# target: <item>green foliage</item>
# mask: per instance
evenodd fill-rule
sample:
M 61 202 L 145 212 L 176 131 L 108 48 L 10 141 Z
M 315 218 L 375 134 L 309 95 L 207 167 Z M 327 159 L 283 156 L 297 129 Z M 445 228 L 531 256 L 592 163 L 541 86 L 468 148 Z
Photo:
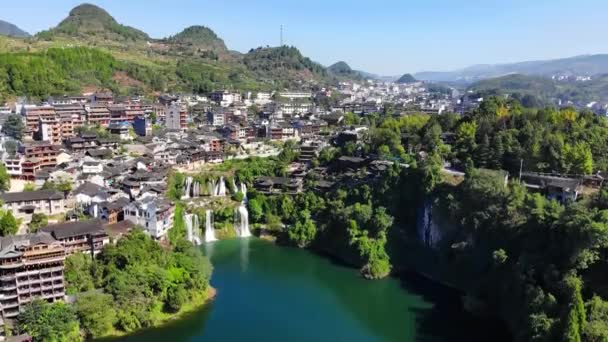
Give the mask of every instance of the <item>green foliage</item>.
M 22 116 L 18 114 L 10 114 L 6 119 L 2 126 L 2 132 L 11 137 L 18 140 L 22 138 L 25 127 Z M 3 85 L 0 81 L 0 91 L 3 87 Z M 2 70 L 0 67 L 0 75 L 2 75 Z
M 588 320 L 583 331 L 583 340 L 591 342 L 601 342 L 608 341 L 608 303 L 598 296 L 594 296 L 585 304 Z
M 314 239 L 317 233 L 317 229 L 315 224 L 313 220 L 311 219 L 310 214 L 311 213 L 306 210 L 303 211 L 298 214 L 298 219 L 295 224 L 288 232 L 289 239 L 299 247 L 304 248 L 308 246 Z
M 77 318 L 74 309 L 67 304 L 61 302 L 53 303 L 52 304 L 42 300 L 35 300 L 30 303 L 26 304 L 20 315 L 18 316 L 16 325 L 17 329 L 20 333 L 27 333 L 36 341 L 48 341 L 52 342 L 67 341 L 80 341 L 79 326 Z
M 64 275 L 66 283 L 66 292 L 71 295 L 92 290 L 96 287 L 95 275 L 96 269 L 93 261 L 90 255 L 85 253 L 76 253 L 66 258 L 65 265 Z
M 97 338 L 105 336 L 112 332 L 117 319 L 117 314 L 113 304 L 113 296 L 94 291 L 87 293 L 78 296 L 75 306 L 75 310 L 80 321 L 80 325 L 88 338 Z
M 23 190 L 25 192 L 35 191 L 36 189 L 35 183 L 29 182 L 25 184 Z
M 48 216 L 42 213 L 34 213 L 31 218 L 31 222 L 29 223 L 29 227 L 28 229 L 30 233 L 34 233 L 38 231 L 39 229 L 48 225 Z
M 11 211 L 7 211 L 3 213 L 0 219 L 0 236 L 6 236 L 13 235 L 17 233 L 19 227 L 19 223 L 14 216 Z
M 0 164 L 0 191 L 6 191 L 10 189 L 10 184 L 11 180 L 7 170 L 4 164 Z

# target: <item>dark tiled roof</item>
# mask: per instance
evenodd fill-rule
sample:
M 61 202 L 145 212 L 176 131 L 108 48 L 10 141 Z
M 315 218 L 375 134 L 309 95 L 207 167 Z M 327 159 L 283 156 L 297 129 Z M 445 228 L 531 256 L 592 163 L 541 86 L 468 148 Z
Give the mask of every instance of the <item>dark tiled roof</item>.
M 104 233 L 102 221 L 98 220 L 90 220 L 88 221 L 82 221 L 66 222 L 47 226 L 41 229 L 42 232 L 46 232 L 50 234 L 57 239 L 63 239 L 69 237 L 79 236 L 83 235 Z
M 0 197 L 5 203 L 9 203 L 27 201 L 50 200 L 59 200 L 65 198 L 61 192 L 51 189 L 47 190 L 41 190 L 25 192 L 12 192 L 1 194 Z

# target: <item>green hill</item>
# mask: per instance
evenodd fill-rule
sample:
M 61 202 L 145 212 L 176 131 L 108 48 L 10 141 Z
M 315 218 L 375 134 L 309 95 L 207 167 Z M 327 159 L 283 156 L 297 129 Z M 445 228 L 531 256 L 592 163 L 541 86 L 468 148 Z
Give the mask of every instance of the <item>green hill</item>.
M 276 85 L 287 86 L 299 81 L 328 81 L 328 74 L 325 68 L 319 64 L 302 55 L 298 49 L 294 47 L 283 46 L 281 47 L 269 47 L 253 49 L 243 56 L 243 62 L 247 69 L 255 73 L 262 79 L 274 79 Z
M 108 12 L 94 5 L 84 4 L 73 8 L 67 17 L 55 27 L 29 38 L 20 38 L 0 36 L 0 93 L 5 99 L 24 95 L 39 98 L 50 95 L 73 94 L 101 87 L 111 89 L 119 94 L 155 94 L 161 92 L 185 92 L 202 93 L 218 89 L 261 90 L 271 90 L 308 88 L 312 85 L 330 85 L 338 79 L 319 64 L 302 55 L 297 48 L 284 46 L 251 49 L 247 54 L 236 53 L 228 50 L 224 42 L 215 32 L 204 26 L 191 26 L 176 34 L 164 39 L 153 39 L 140 30 L 118 23 Z M 99 58 L 100 64 L 87 64 L 90 57 Z
M 60 36 L 75 38 L 100 40 L 127 41 L 147 40 L 150 39 L 146 33 L 131 27 L 120 24 L 107 12 L 101 8 L 91 4 L 81 4 L 70 11 L 69 16 L 59 23 L 59 25 L 47 31 L 40 32 L 37 36 L 42 39 L 49 39 Z
M 396 83 L 403 84 L 414 83 L 418 81 L 410 74 L 403 74 L 396 82 Z

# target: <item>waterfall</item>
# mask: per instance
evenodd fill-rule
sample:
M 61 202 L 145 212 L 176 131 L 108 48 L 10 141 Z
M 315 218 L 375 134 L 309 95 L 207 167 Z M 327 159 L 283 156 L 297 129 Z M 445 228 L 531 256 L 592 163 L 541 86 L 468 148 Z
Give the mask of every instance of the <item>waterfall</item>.
M 193 237 L 192 214 L 184 214 L 184 221 L 186 225 L 187 231 L 187 235 L 186 237 L 188 241 L 192 241 Z
M 417 229 L 419 237 L 421 241 L 425 246 L 433 248 L 437 246 L 441 239 L 442 235 L 439 227 L 435 221 L 436 221 L 433 216 L 433 206 L 432 201 L 428 200 L 424 204 L 418 211 Z
M 219 178 L 220 179 L 218 187 L 218 196 L 226 196 L 226 185 L 223 176 Z
M 205 241 L 208 242 L 216 241 L 215 232 L 212 222 L 212 210 L 206 210 L 206 216 Z
M 241 237 L 247 237 L 251 236 L 250 229 L 249 231 L 248 212 L 246 206 L 242 203 L 237 210 L 237 214 L 238 218 L 235 224 L 235 228 L 238 236 Z M 236 223 L 238 223 L 238 227 L 237 229 L 237 225 Z
M 236 182 L 234 178 L 232 178 L 232 190 L 235 194 L 236 193 L 240 190 L 239 189 L 236 184 Z
M 193 178 L 189 176 L 186 179 L 185 189 L 184 190 L 184 194 L 182 197 L 182 199 L 186 199 L 190 198 L 190 192 L 192 184 Z
M 199 230 L 199 222 L 197 214 L 184 214 L 184 219 L 186 226 L 187 230 L 186 235 L 187 240 L 195 244 L 200 246 L 201 242 Z
M 193 222 L 192 224 L 193 230 L 192 238 L 190 241 L 196 245 L 201 245 L 200 230 L 199 218 L 197 214 L 192 214 L 192 218 Z
M 240 183 L 240 190 L 242 194 L 243 192 L 244 198 L 243 196 L 243 201 L 246 202 L 247 198 L 247 188 L 245 183 Z
M 208 181 L 208 186 L 209 196 L 215 196 L 215 185 L 213 180 L 209 180 L 211 181 Z
M 195 198 L 200 196 L 200 185 L 199 181 L 195 180 L 193 183 L 192 190 L 192 197 L 194 197 Z

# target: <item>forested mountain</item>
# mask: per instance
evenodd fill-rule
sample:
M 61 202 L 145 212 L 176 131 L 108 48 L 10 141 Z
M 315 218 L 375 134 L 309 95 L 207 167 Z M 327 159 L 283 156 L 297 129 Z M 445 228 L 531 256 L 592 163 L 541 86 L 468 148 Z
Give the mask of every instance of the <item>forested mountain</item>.
M 133 41 L 150 39 L 147 34 L 134 28 L 120 24 L 107 12 L 99 7 L 89 4 L 83 4 L 76 7 L 69 12 L 69 16 L 52 29 L 39 33 L 37 36 L 44 39 L 48 39 L 59 36 L 87 39 L 119 40 L 120 41 L 129 40 Z
M 527 75 L 548 76 L 556 75 L 573 76 L 587 76 L 608 73 L 608 54 L 598 54 L 596 55 L 586 55 L 560 59 L 532 61 L 506 64 L 497 64 L 493 65 L 487 64 L 471 66 L 463 69 L 445 72 L 436 72 L 432 71 L 416 73 L 414 76 L 418 79 L 430 81 L 455 82 L 459 81 L 468 82 L 507 75 L 515 73 Z
M 13 24 L 2 20 L 0 20 L 0 35 L 2 35 L 14 37 L 28 37 L 31 35 L 25 31 Z
M 576 104 L 585 104 L 594 101 L 608 101 L 608 75 L 597 75 L 586 81 L 567 80 L 557 81 L 547 77 L 537 76 L 531 76 L 519 74 L 515 74 L 483 80 L 474 83 L 468 88 L 471 90 L 484 93 L 501 94 L 513 94 L 532 95 L 546 102 L 551 102 L 555 100 L 560 100 L 563 102 L 571 101 Z
M 142 31 L 119 23 L 106 11 L 94 5 L 82 4 L 71 10 L 68 16 L 55 27 L 26 39 L 0 36 L 0 73 L 7 76 L 0 79 L 0 91 L 4 98 L 25 95 L 40 98 L 55 94 L 78 93 L 86 89 L 109 88 L 119 94 L 142 94 L 167 91 L 204 92 L 216 89 L 267 90 L 289 88 L 309 87 L 314 84 L 328 84 L 337 81 L 323 66 L 302 55 L 297 48 L 284 46 L 251 49 L 246 55 L 229 51 L 222 39 L 210 28 L 199 25 L 191 26 L 172 36 L 162 39 L 153 39 Z M 103 56 L 93 70 L 83 70 L 76 56 L 84 53 Z M 36 84 L 39 79 L 47 80 L 45 85 Z M 98 69 L 103 71 L 103 77 L 95 73 Z M 97 47 L 105 51 L 96 51 Z M 40 67 L 47 64 L 48 68 Z

